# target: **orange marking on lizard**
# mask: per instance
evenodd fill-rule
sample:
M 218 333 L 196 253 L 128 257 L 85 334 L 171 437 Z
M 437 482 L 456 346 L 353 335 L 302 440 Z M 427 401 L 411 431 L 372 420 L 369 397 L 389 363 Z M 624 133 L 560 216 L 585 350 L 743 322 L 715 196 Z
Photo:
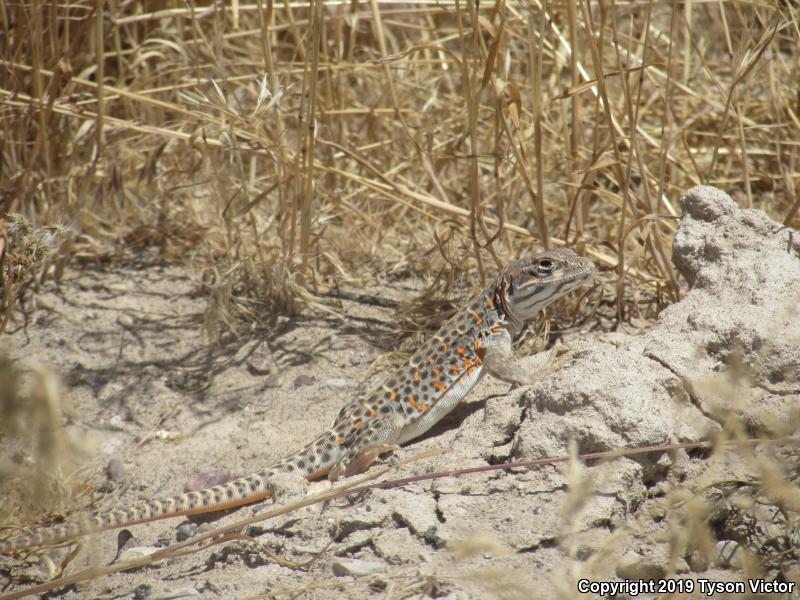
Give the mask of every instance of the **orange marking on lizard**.
M 490 295 L 486 300 L 485 305 L 487 309 L 492 310 L 496 307 L 495 306 L 494 300 Z
M 392 389 L 390 393 L 389 401 L 393 401 L 397 400 L 398 396 L 398 393 L 396 389 Z
M 445 342 L 441 344 L 440 348 L 442 352 L 447 352 L 449 345 L 449 344 Z
M 352 425 L 354 429 L 360 429 L 363 425 L 363 421 L 359 418 L 354 421 Z
M 500 323 L 497 323 L 491 327 L 490 330 L 493 333 L 498 333 L 501 329 L 502 327 Z
M 450 372 L 453 374 L 457 374 L 461 371 L 456 363 L 454 363 L 450 365 Z
M 458 355 L 463 356 L 466 354 L 466 348 L 463 346 L 458 346 L 455 351 Z
M 414 373 L 413 377 L 413 381 L 416 383 L 419 383 L 420 381 L 421 375 L 419 370 L 417 369 Z
M 433 383 L 434 388 L 438 391 L 442 391 L 446 389 L 446 384 L 440 380 L 438 380 Z
M 345 442 L 345 437 L 340 435 L 336 437 L 336 443 L 339 445 L 343 445 Z
M 482 317 L 476 312 L 470 309 L 468 309 L 469 314 L 472 316 L 474 321 L 476 325 L 481 325 L 483 321 Z
M 435 377 L 439 377 L 441 374 L 441 369 L 437 368 L 439 367 L 434 367 L 431 371 L 432 375 Z
M 377 415 L 377 411 L 375 407 L 370 407 L 370 410 L 369 415 L 372 417 L 376 417 Z
M 429 405 L 425 403 L 417 401 L 413 394 L 408 394 L 408 400 L 412 407 L 421 412 L 425 412 L 429 407 Z

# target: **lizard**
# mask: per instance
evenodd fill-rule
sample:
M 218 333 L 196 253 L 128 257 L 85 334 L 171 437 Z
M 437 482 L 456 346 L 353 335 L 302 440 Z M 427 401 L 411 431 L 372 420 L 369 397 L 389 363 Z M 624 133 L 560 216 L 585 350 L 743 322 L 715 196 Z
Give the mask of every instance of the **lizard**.
M 356 397 L 341 409 L 330 428 L 301 449 L 259 472 L 202 490 L 188 492 L 165 499 L 141 502 L 130 507 L 88 516 L 81 520 L 44 528 L 0 542 L 0 553 L 6 554 L 29 548 L 59 543 L 87 534 L 173 517 L 219 511 L 264 500 L 274 494 L 270 481 L 280 474 L 300 475 L 310 481 L 327 476 L 332 481 L 364 472 L 379 457 L 422 435 L 449 413 L 487 373 L 507 383 L 528 386 L 548 374 L 550 365 L 528 369 L 512 352 L 512 341 L 526 322 L 532 319 L 545 307 L 591 278 L 594 270 L 591 260 L 566 249 L 554 249 L 520 259 L 508 265 L 492 283 L 452 317 L 391 376 L 366 398 Z M 535 354 L 534 359 L 549 353 Z

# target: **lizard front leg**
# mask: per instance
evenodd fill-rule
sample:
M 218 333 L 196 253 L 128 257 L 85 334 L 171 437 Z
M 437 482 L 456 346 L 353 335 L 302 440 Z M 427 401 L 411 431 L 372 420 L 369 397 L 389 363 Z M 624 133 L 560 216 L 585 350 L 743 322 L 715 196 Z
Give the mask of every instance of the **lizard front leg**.
M 531 385 L 555 371 L 556 363 L 552 350 L 543 352 L 521 359 L 512 352 L 510 334 L 504 330 L 488 338 L 485 346 L 486 350 L 483 362 L 484 367 L 490 375 L 507 383 L 522 385 Z

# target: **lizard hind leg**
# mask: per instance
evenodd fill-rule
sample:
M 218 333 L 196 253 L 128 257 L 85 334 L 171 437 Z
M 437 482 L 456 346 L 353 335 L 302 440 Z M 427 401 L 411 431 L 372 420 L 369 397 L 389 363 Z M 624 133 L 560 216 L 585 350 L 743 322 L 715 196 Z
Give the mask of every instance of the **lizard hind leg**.
M 341 457 L 331 468 L 328 475 L 329 481 L 335 481 L 343 477 L 348 477 L 365 472 L 374 461 L 382 454 L 399 450 L 400 448 L 397 442 L 400 433 L 400 429 L 394 419 L 385 418 L 372 421 L 354 437 L 350 446 Z

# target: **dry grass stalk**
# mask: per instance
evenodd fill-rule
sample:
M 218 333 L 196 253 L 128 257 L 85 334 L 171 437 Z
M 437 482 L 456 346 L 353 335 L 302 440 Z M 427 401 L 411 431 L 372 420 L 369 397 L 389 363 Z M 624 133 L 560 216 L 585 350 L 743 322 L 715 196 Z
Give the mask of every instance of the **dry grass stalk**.
M 378 281 L 398 254 L 408 257 L 410 270 L 427 278 L 442 268 L 462 272 L 477 268 L 476 287 L 495 269 L 488 266 L 538 245 L 578 242 L 608 267 L 616 267 L 618 315 L 653 316 L 667 288 L 676 299 L 681 286 L 668 261 L 676 199 L 687 187 L 702 181 L 717 184 L 790 225 L 797 222 L 798 117 L 792 85 L 799 79 L 797 9 L 789 4 L 634 5 L 576 1 L 564 3 L 423 3 L 411 7 L 389 0 L 350 4 L 316 2 L 170 8 L 136 14 L 87 0 L 57 7 L 42 2 L 7 6 L 2 13 L 9 24 L 0 55 L 0 118 L 3 122 L 0 210 L 20 212 L 34 224 L 73 224 L 77 232 L 72 257 L 115 256 L 140 249 L 115 242 L 149 228 L 170 260 L 183 255 L 200 270 L 246 262 L 247 269 L 228 269 L 245 295 L 292 313 L 343 277 Z M 433 234 L 438 219 L 454 217 L 470 241 L 467 261 L 421 260 L 437 247 Z M 369 253 L 328 243 L 348 230 L 376 241 Z M 484 224 L 502 222 L 505 233 L 496 239 Z

